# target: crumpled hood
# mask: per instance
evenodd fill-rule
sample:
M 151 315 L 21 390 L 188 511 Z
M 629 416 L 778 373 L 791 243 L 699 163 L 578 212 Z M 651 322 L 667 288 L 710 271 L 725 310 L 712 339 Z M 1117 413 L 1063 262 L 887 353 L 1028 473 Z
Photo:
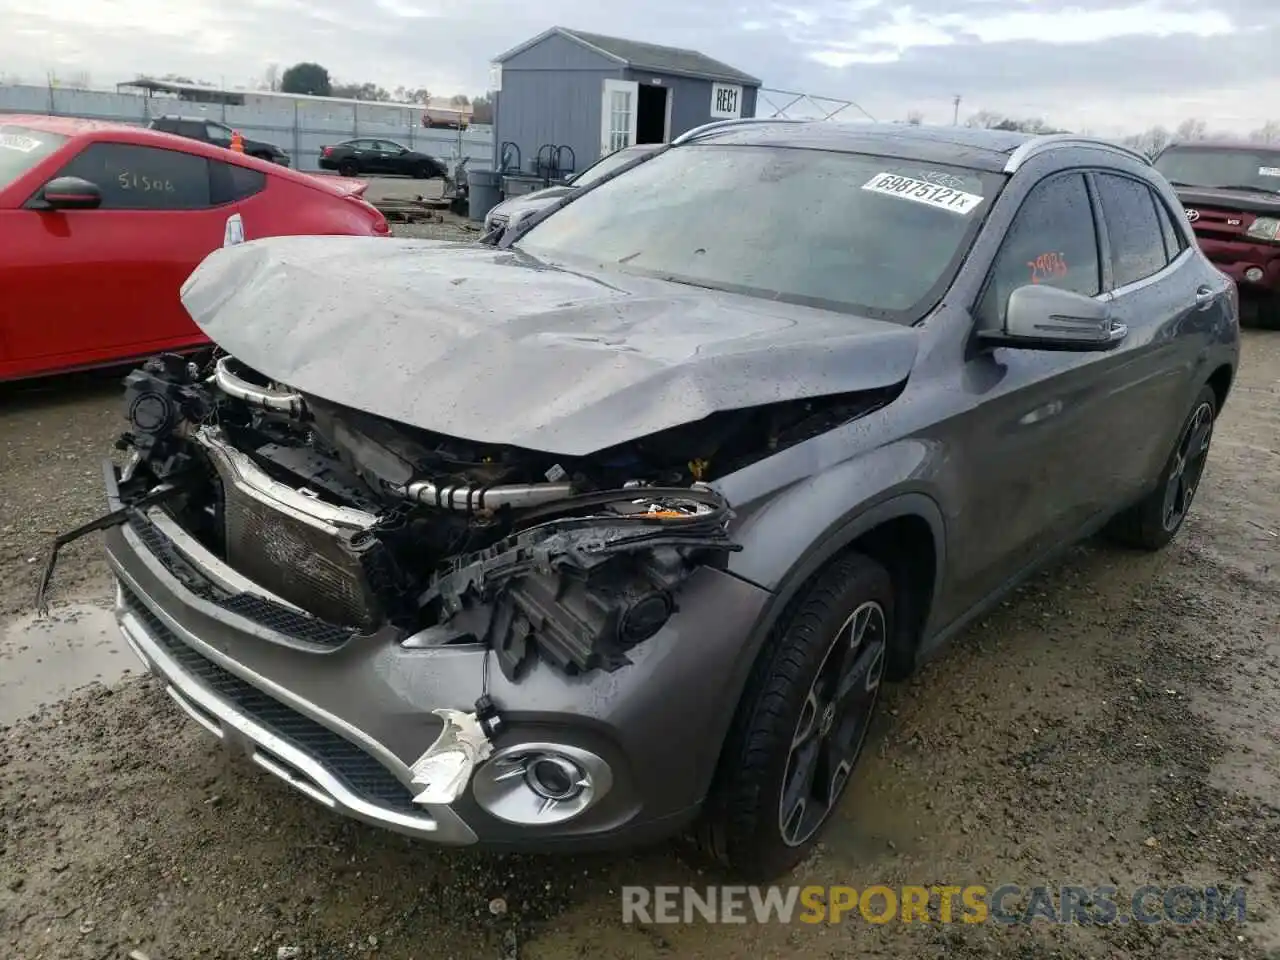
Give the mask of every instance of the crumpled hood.
M 182 303 L 206 335 L 226 351 L 266 376 L 320 398 L 444 435 L 577 457 L 727 410 L 890 386 L 909 376 L 919 337 L 912 327 L 621 274 L 590 275 L 546 265 L 514 250 L 430 241 L 334 237 L 280 237 L 221 248 L 209 256 L 182 286 Z

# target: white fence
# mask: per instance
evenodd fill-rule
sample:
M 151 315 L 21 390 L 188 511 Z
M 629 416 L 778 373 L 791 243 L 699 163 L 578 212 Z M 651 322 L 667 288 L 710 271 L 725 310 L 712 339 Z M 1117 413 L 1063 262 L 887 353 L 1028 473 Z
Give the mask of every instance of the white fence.
M 247 137 L 276 144 L 291 153 L 295 169 L 317 170 L 321 146 L 359 137 L 388 138 L 451 163 L 463 156 L 470 157 L 471 169 L 490 169 L 493 161 L 493 128 L 476 126 L 464 131 L 425 128 L 421 126 L 422 109 L 374 103 L 295 101 L 258 105 L 233 106 L 199 103 L 167 97 L 157 97 L 50 86 L 0 85 L 0 114 L 22 113 L 97 119 L 144 125 L 154 116 L 173 113 L 204 117 L 230 125 Z

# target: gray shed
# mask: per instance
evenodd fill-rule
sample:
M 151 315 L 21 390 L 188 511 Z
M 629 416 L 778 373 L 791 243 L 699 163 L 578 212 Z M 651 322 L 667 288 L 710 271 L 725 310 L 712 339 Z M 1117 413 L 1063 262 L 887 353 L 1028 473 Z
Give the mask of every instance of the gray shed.
M 495 167 L 537 173 L 539 161 L 559 158 L 558 175 L 583 169 L 602 157 L 628 145 L 665 142 L 711 120 L 754 116 L 760 80 L 699 52 L 554 27 L 499 56 L 494 62 L 495 116 Z

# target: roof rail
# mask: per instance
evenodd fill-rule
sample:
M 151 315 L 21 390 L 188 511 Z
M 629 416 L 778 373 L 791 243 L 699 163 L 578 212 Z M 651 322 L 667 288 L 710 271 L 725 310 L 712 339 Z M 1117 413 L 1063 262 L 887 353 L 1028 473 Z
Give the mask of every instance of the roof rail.
M 1004 173 L 1013 173 L 1028 160 L 1045 150 L 1060 146 L 1074 145 L 1109 150 L 1150 166 L 1152 161 L 1145 154 L 1122 145 L 1097 138 L 1073 134 L 1045 134 L 1036 136 L 1024 142 L 1012 151 L 1004 167 Z
M 672 141 L 672 145 L 678 145 L 698 139 L 707 134 L 734 127 L 758 124 L 779 123 L 800 123 L 805 121 L 797 119 L 772 117 L 768 118 L 752 118 L 739 118 L 713 121 L 694 128 L 677 137 Z

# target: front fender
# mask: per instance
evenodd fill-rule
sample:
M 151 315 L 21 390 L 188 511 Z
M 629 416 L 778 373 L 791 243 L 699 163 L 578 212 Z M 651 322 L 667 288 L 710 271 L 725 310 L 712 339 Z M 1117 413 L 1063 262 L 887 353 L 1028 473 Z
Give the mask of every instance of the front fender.
M 909 439 L 882 446 L 799 480 L 786 479 L 786 464 L 764 461 L 716 484 L 728 496 L 738 514 L 731 533 L 745 549 L 732 555 L 728 571 L 767 589 L 771 594 L 742 643 L 739 656 L 717 690 L 722 708 L 715 712 L 718 726 L 711 742 L 722 744 L 761 648 L 793 597 L 828 562 L 859 537 L 887 521 L 908 516 L 923 518 L 933 533 L 936 563 L 934 592 L 943 583 L 946 549 L 943 513 L 931 492 L 930 478 L 936 473 L 942 450 L 938 444 L 918 439 Z M 714 770 L 708 766 L 703 794 L 709 789 Z

